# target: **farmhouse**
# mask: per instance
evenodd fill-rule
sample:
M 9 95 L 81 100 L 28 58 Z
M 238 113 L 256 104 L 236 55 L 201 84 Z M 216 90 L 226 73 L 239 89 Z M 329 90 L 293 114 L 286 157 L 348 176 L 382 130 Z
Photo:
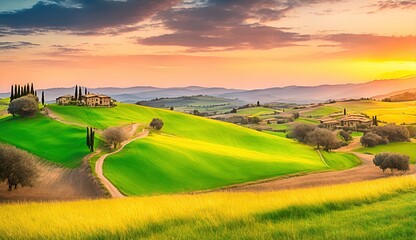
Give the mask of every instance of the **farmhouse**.
M 56 99 L 56 103 L 60 105 L 66 105 L 70 103 L 74 97 L 72 95 L 68 94 L 67 95 L 61 96 L 57 98 Z
M 110 106 L 111 104 L 111 97 L 105 95 L 99 94 L 100 95 L 92 94 L 87 94 L 82 96 L 81 95 L 82 102 L 86 104 L 84 105 L 91 106 Z
M 320 122 L 324 127 L 329 128 L 336 128 L 349 127 L 355 129 L 356 129 L 359 124 L 363 124 L 366 125 L 371 126 L 372 122 L 368 117 L 360 114 L 341 115 L 335 114 L 333 114 L 328 117 L 320 119 Z M 335 118 L 340 116 L 344 116 L 340 118 Z

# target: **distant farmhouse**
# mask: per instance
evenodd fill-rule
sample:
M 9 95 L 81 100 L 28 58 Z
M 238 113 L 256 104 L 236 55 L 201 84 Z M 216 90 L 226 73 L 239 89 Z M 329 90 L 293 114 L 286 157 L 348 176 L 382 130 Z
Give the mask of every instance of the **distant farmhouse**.
M 57 98 L 56 99 L 56 103 L 60 105 L 69 105 L 72 103 L 76 103 L 73 105 L 82 104 L 80 105 L 92 106 L 99 107 L 97 106 L 104 107 L 108 107 L 112 106 L 112 104 L 111 97 L 105 95 L 99 94 L 86 94 L 81 96 L 81 101 L 77 101 L 73 95 L 68 94 L 68 95 L 61 96 Z
M 372 120 L 367 117 L 367 116 L 360 114 L 353 114 L 345 115 L 342 113 L 334 113 L 336 114 L 332 114 L 327 117 L 320 119 L 320 123 L 327 128 L 337 128 L 348 127 L 353 129 L 357 129 L 360 125 L 367 125 L 369 128 L 372 124 Z

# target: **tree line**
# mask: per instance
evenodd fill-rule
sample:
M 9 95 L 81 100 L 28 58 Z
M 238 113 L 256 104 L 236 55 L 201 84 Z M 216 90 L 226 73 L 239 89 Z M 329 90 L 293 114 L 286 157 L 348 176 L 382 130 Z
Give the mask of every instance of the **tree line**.
M 37 96 L 37 92 L 34 87 L 33 83 L 30 84 L 28 83 L 22 86 L 16 84 L 11 86 L 10 98 L 10 102 L 21 97 L 26 96 L 30 94 L 36 96 Z

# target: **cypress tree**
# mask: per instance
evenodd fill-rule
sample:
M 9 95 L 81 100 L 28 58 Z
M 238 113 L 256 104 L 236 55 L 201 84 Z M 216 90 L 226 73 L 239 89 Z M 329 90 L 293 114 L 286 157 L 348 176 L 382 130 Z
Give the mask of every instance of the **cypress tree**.
M 75 100 L 79 99 L 78 98 L 78 87 L 76 84 L 75 91 Z
M 78 98 L 77 100 L 81 101 L 82 92 L 82 88 L 80 85 L 79 89 Z
M 14 89 L 12 84 L 11 89 L 10 98 L 10 102 L 14 100 Z
M 42 98 L 41 96 L 42 105 L 45 106 L 45 102 L 44 91 L 42 91 Z
M 18 98 L 18 89 L 17 91 L 18 87 L 17 89 L 17 84 L 15 84 L 14 89 L 14 97 L 15 99 Z
M 91 148 L 90 145 L 90 131 L 88 126 L 87 128 L 87 134 L 86 143 L 89 149 Z
M 347 115 L 347 112 L 345 107 L 344 110 L 344 115 Z
M 90 151 L 93 152 L 94 152 L 94 143 L 95 133 L 91 127 L 90 138 Z
M 33 83 L 31 83 L 31 91 L 30 89 L 31 94 L 35 95 L 35 92 Z
M 84 92 L 86 96 L 87 92 L 87 88 L 85 88 L 85 92 Z
M 24 93 L 23 88 L 23 86 L 21 86 L 19 85 L 20 88 L 19 93 L 19 97 L 22 97 L 23 95 L 23 91 Z
M 26 95 L 30 94 L 30 86 L 28 82 L 26 86 L 27 87 L 26 90 Z
M 34 93 L 34 97 L 35 95 L 37 98 L 38 95 L 36 90 Z

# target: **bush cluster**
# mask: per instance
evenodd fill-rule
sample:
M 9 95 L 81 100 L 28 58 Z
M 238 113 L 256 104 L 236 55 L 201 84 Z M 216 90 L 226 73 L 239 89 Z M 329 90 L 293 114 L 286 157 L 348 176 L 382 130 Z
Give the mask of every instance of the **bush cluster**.
M 393 172 L 394 169 L 397 169 L 399 171 L 407 171 L 410 169 L 409 166 L 409 161 L 410 157 L 406 155 L 404 155 L 397 153 L 391 153 L 385 152 L 387 153 L 381 153 L 376 155 L 373 161 L 374 164 L 380 168 L 383 172 L 387 169 L 389 169 Z

